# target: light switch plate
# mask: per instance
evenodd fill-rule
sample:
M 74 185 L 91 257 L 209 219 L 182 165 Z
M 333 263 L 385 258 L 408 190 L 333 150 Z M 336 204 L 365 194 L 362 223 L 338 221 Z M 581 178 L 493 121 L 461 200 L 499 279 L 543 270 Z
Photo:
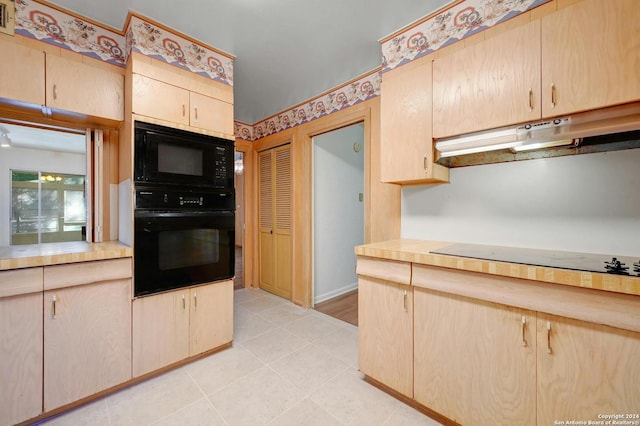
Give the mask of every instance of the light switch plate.
M 0 0 L 0 32 L 5 34 L 14 35 L 15 31 L 15 0 Z

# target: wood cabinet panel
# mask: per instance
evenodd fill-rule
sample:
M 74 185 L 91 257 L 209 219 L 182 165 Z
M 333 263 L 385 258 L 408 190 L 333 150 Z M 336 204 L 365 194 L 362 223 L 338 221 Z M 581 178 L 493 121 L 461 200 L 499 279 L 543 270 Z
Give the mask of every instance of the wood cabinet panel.
M 381 137 L 380 152 L 381 182 L 401 183 L 432 182 L 448 181 L 448 169 L 433 163 L 432 130 L 432 100 L 431 85 L 432 75 L 431 56 L 426 56 L 383 74 L 381 85 L 381 110 L 380 125 Z
M 0 64 L 0 98 L 4 98 L 39 105 L 45 105 L 45 56 L 43 51 L 18 44 L 12 40 L 10 41 L 0 37 L 0 50 L 2 53 L 3 59 Z
M 225 134 L 230 136 L 234 135 L 233 110 L 233 104 L 229 103 L 194 92 L 190 92 L 190 124 L 191 126 Z
M 47 411 L 78 400 L 114 386 L 131 378 L 131 279 L 121 279 L 97 284 L 46 291 L 44 295 L 44 410 Z
M 233 338 L 233 282 L 229 280 L 190 289 L 190 346 L 189 355 L 193 356 L 230 342 Z
M 189 354 L 189 306 L 190 300 L 189 289 L 161 294 L 136 299 L 133 303 L 133 376 L 135 377 L 158 369 L 186 358 Z
M 44 289 L 48 290 L 92 283 L 95 282 L 128 278 L 132 278 L 132 262 L 131 258 L 120 258 L 90 262 L 81 262 L 70 264 L 57 265 L 47 266 L 44 270 Z
M 559 419 L 579 419 L 599 421 L 598 414 L 637 414 L 640 406 L 640 365 L 637 360 L 640 349 L 640 333 L 631 332 L 551 315 L 539 313 L 537 321 L 537 388 L 538 424 L 543 425 L 550 424 Z M 546 326 L 550 324 L 550 332 Z
M 410 263 L 397 261 L 369 258 L 362 256 L 358 256 L 356 270 L 357 274 L 388 281 L 392 281 L 400 284 L 411 285 L 412 268 Z
M 361 372 L 408 397 L 413 397 L 413 299 L 411 287 L 394 283 L 389 281 L 383 281 L 360 276 L 358 282 L 359 368 Z
M 102 67 L 95 67 L 79 61 L 65 57 L 53 55 L 48 55 L 46 59 L 46 103 L 49 107 L 97 117 L 106 118 L 120 121 L 124 120 L 124 76 L 117 72 L 113 72 Z
M 539 119 L 541 115 L 540 96 L 540 21 L 535 21 L 465 48 L 450 55 L 436 59 L 433 63 L 433 137 L 438 138 L 515 124 Z
M 164 120 L 183 125 L 189 125 L 189 91 L 172 85 L 137 74 L 131 74 L 132 84 L 132 113 Z
M 597 0 L 584 0 L 546 16 L 541 19 L 542 45 L 542 117 L 550 117 L 634 101 L 640 98 L 640 86 L 638 54 L 640 47 L 640 21 L 637 17 L 639 12 L 639 6 L 637 0 L 616 0 L 604 2 Z
M 6 297 L 37 292 L 42 292 L 43 288 L 43 267 L 34 267 L 30 268 L 0 271 L 0 297 Z
M 415 319 L 414 347 L 415 355 L 415 397 L 416 401 L 462 424 L 511 424 L 530 425 L 536 423 L 536 386 L 535 367 L 536 363 L 535 312 L 499 305 L 414 287 Z
M 43 364 L 42 365 L 43 349 L 42 292 L 4 298 L 0 298 L 0 375 L 2 382 L 0 389 L 0 424 L 5 425 L 15 424 L 39 415 L 42 411 Z

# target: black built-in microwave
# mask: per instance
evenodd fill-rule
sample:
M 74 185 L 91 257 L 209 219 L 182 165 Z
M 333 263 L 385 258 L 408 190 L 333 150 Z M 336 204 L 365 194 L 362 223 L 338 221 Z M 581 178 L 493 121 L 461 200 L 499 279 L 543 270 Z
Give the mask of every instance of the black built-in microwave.
M 204 187 L 210 189 L 232 189 L 234 185 L 234 141 L 197 133 L 136 121 L 134 128 L 134 184 L 172 186 Z

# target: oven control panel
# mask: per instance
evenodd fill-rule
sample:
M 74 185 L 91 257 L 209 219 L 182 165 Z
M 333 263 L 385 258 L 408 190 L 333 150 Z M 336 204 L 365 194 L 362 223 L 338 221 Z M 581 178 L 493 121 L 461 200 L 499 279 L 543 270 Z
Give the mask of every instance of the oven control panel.
M 219 210 L 234 210 L 235 200 L 234 192 L 206 192 L 202 191 L 196 192 L 170 188 L 137 188 L 135 191 L 135 209 L 196 209 Z

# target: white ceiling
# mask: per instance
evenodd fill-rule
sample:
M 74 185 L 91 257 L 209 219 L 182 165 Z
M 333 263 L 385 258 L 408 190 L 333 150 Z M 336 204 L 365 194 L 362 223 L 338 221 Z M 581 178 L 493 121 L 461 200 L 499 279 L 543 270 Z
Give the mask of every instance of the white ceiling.
M 234 71 L 235 119 L 247 123 L 252 124 L 338 86 L 381 65 L 381 52 L 378 40 L 440 8 L 452 0 L 189 0 L 181 2 L 164 0 L 112 0 L 108 1 L 54 0 L 53 3 L 119 30 L 123 28 L 128 10 L 132 10 L 171 27 L 182 33 L 236 56 Z
M 86 136 L 80 132 L 64 131 L 27 126 L 0 122 L 0 133 L 6 133 L 11 142 L 11 146 L 16 147 L 32 149 L 38 149 L 50 151 L 75 153 L 82 154 L 86 153 Z

